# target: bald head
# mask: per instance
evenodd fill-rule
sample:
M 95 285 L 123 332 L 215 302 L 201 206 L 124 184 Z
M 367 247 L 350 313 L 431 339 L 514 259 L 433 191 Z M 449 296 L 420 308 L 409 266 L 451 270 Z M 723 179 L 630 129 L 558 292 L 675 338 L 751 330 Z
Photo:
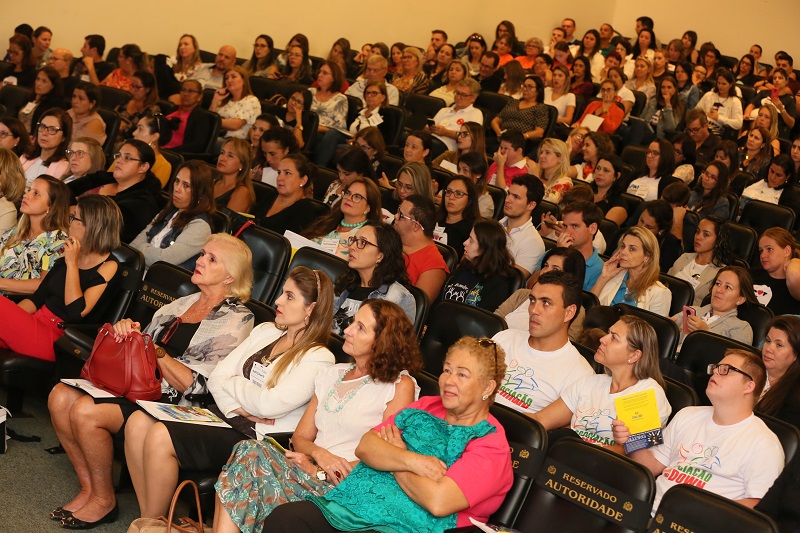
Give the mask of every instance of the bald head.
M 57 48 L 52 53 L 48 60 L 48 64 L 57 71 L 62 78 L 68 77 L 71 64 L 74 58 L 70 50 L 62 48 Z
M 216 57 L 215 64 L 216 69 L 224 72 L 231 68 L 235 65 L 236 57 L 236 50 L 233 46 L 225 45 L 220 48 Z

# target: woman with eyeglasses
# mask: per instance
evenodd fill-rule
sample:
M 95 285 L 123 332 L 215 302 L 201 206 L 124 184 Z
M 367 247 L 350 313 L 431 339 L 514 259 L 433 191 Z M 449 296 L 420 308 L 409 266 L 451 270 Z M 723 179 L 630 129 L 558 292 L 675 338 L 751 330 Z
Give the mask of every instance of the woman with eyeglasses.
M 441 299 L 460 302 L 492 312 L 511 295 L 511 284 L 515 275 L 514 262 L 506 245 L 506 232 L 496 220 L 478 220 L 473 226 L 463 244 L 464 253 L 459 265 L 446 280 L 441 292 Z
M 376 126 L 369 126 L 360 130 L 354 135 L 352 144 L 363 150 L 368 157 L 373 170 L 373 175 L 379 179 L 379 184 L 383 185 L 386 174 L 391 171 L 383 162 L 386 152 L 386 145 L 381 131 Z M 384 182 L 389 182 L 387 177 Z
M 66 152 L 72 137 L 72 120 L 70 115 L 65 111 L 58 108 L 53 108 L 43 113 L 43 114 L 33 133 L 34 141 L 29 151 L 19 157 L 25 171 L 26 181 L 26 187 L 30 187 L 34 179 L 44 174 L 58 178 L 62 177 L 70 165 L 66 158 Z
M 380 222 L 382 215 L 380 203 L 380 192 L 372 180 L 362 177 L 353 177 L 348 180 L 341 193 L 340 200 L 334 204 L 329 214 L 312 223 L 304 232 L 304 236 L 312 240 L 324 248 L 327 252 L 347 260 L 349 252 L 348 238 L 353 235 L 367 222 Z
M 97 111 L 100 103 L 100 95 L 98 87 L 90 83 L 81 81 L 77 83 L 73 92 L 71 100 L 72 104 L 71 108 L 67 112 L 72 120 L 72 139 L 80 137 L 90 137 L 96 139 L 102 146 L 107 138 L 105 122 Z
M 420 94 L 426 93 L 429 86 L 430 81 L 422 70 L 423 62 L 423 56 L 422 51 L 417 48 L 410 46 L 406 46 L 403 51 L 402 60 L 402 72 L 396 72 L 393 76 L 391 82 L 398 90 L 406 95 L 415 93 Z
M 336 167 L 338 175 L 337 179 L 332 182 L 325 193 L 323 198 L 323 202 L 330 206 L 334 205 L 342 198 L 343 192 L 349 185 L 352 180 L 356 178 L 372 179 L 372 169 L 368 157 L 364 151 L 358 147 L 352 146 L 343 151 L 339 156 L 336 163 Z
M 33 43 L 29 37 L 16 33 L 9 40 L 9 46 L 7 52 L 8 60 L 13 66 L 13 70 L 7 75 L 6 79 L 13 77 L 16 81 L 15 83 L 8 79 L 8 83 L 21 87 L 28 88 L 34 87 L 35 81 L 37 75 L 36 66 L 36 60 L 33 54 Z
M 739 207 L 730 205 L 727 197 L 729 172 L 723 163 L 717 161 L 713 161 L 706 166 L 692 192 L 687 205 L 690 210 L 697 212 L 701 218 L 713 215 L 727 220 L 731 210 Z
M 284 127 L 292 131 L 299 148 L 303 148 L 308 141 L 311 131 L 310 112 L 313 101 L 313 97 L 311 93 L 308 89 L 299 89 L 292 94 L 287 102 L 286 111 L 284 118 Z
M 586 107 L 583 114 L 573 125 L 573 127 L 580 126 L 586 116 L 593 115 L 602 118 L 602 122 L 597 131 L 611 135 L 614 134 L 622 123 L 626 112 L 616 104 L 616 97 L 617 91 L 613 81 L 606 79 L 601 84 L 600 94 L 602 100 L 590 102 Z
M 278 81 L 285 83 L 290 83 L 309 86 L 313 81 L 310 62 L 308 58 L 308 48 L 300 45 L 292 45 L 285 53 L 285 64 L 276 74 Z
M 762 78 L 754 73 L 755 58 L 750 54 L 744 54 L 734 68 L 734 72 L 736 76 L 736 84 L 739 85 L 753 86 L 756 82 L 761 80 Z
M 69 163 L 68 171 L 64 174 L 63 181 L 68 183 L 92 173 L 102 171 L 107 168 L 105 155 L 100 144 L 94 139 L 86 137 L 79 137 L 70 144 L 70 148 L 65 152 Z
M 256 76 L 269 78 L 273 78 L 278 68 L 275 59 L 274 45 L 273 40 L 269 35 L 263 34 L 257 36 L 253 45 L 253 52 L 250 59 L 242 65 L 248 76 Z
M 394 188 L 391 197 L 386 199 L 385 205 L 383 205 L 384 217 L 384 221 L 392 221 L 400 205 L 407 197 L 415 194 L 424 196 L 434 202 L 433 187 L 432 180 L 430 171 L 427 166 L 420 162 L 412 162 L 404 165 L 398 170 Z
M 36 136 L 38 127 L 37 124 L 33 124 L 31 132 L 29 132 L 19 119 L 12 117 L 4 117 L 0 119 L 0 148 L 5 148 L 11 150 L 17 157 L 21 157 L 30 151 L 32 147 L 31 138 Z
M 125 104 L 121 104 L 114 109 L 122 118 L 118 140 L 125 140 L 133 137 L 139 120 L 146 115 L 162 114 L 158 104 L 159 95 L 155 77 L 150 71 L 138 71 L 134 74 L 131 89 L 132 98 Z
M 348 238 L 349 252 L 347 258 L 349 269 L 337 278 L 334 286 L 335 298 L 334 303 L 333 332 L 341 335 L 352 322 L 355 314 L 363 301 L 369 298 L 388 300 L 398 305 L 413 323 L 416 316 L 416 305 L 415 298 L 404 285 L 409 283 L 399 234 L 390 226 L 382 222 L 369 221 Z
M 542 138 L 549 123 L 549 114 L 544 103 L 544 84 L 537 76 L 527 76 L 522 86 L 522 98 L 518 100 L 513 100 L 506 105 L 491 122 L 491 127 L 498 139 L 504 130 L 517 130 L 522 132 L 525 139 L 537 140 Z
M 159 113 L 154 115 L 145 114 L 137 122 L 132 137 L 137 140 L 147 143 L 154 151 L 156 159 L 152 169 L 153 174 L 158 178 L 161 183 L 162 187 L 166 187 L 172 174 L 172 166 L 161 153 L 160 146 L 169 142 L 171 138 L 172 132 L 171 126 L 164 116 Z M 114 164 L 108 169 L 113 173 Z
M 456 173 L 458 159 L 462 156 L 468 153 L 477 153 L 485 158 L 486 151 L 485 144 L 485 132 L 484 127 L 476 122 L 469 121 L 463 123 L 460 127 L 459 131 L 456 135 L 457 143 L 457 149 L 446 151 L 433 160 L 432 166 L 441 168 L 450 172 Z
M 446 187 L 442 192 L 442 202 L 437 211 L 436 225 L 434 229 L 434 239 L 438 242 L 454 247 L 460 260 L 464 254 L 464 242 L 468 239 L 473 226 L 480 217 L 478 205 L 478 199 L 475 186 L 468 177 L 455 176 L 448 183 Z
M 20 201 L 22 195 L 25 191 L 25 177 L 24 170 L 17 156 L 10 150 L 6 148 L 0 147 L 0 232 L 4 232 L 9 228 L 15 226 L 17 222 L 17 209 L 15 204 Z

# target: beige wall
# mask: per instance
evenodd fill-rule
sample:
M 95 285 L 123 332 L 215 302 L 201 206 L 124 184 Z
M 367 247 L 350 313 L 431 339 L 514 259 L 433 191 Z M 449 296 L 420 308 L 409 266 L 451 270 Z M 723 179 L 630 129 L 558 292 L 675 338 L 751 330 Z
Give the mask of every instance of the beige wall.
M 511 1 L 503 4 L 511 9 L 490 9 L 495 5 L 486 0 L 377 2 L 308 0 L 301 2 L 243 2 L 196 0 L 140 0 L 136 2 L 117 2 L 86 0 L 78 3 L 50 0 L 38 0 L 35 11 L 26 3 L 4 0 L 0 24 L 0 35 L 9 36 L 17 24 L 24 21 L 34 26 L 44 24 L 54 31 L 54 46 L 63 46 L 78 54 L 85 34 L 98 32 L 106 37 L 108 48 L 131 42 L 139 44 L 149 52 L 174 53 L 178 37 L 185 32 L 195 33 L 204 50 L 216 51 L 222 44 L 234 44 L 240 57 L 249 57 L 253 38 L 260 33 L 270 33 L 278 47 L 283 47 L 294 32 L 299 31 L 311 36 L 311 54 L 325 57 L 334 39 L 345 35 L 356 49 L 366 42 L 381 40 L 389 44 L 398 40 L 419 46 L 428 44 L 430 29 L 439 28 L 449 32 L 451 41 L 460 41 L 475 30 L 491 41 L 497 22 L 504 17 L 514 21 L 521 39 L 538 36 L 547 44 L 551 28 L 568 15 L 577 19 L 578 34 L 609 21 L 624 34 L 632 35 L 635 18 L 648 10 L 656 21 L 656 33 L 662 41 L 677 36 L 690 27 L 699 33 L 701 42 L 712 39 L 726 55 L 742 55 L 755 40 L 763 45 L 765 56 L 771 57 L 780 46 L 800 59 L 800 33 L 796 30 L 800 15 L 800 0 L 737 0 L 725 2 L 718 0 L 695 0 L 691 5 L 675 3 L 673 11 L 654 16 L 655 9 L 643 10 L 638 0 L 573 0 L 568 11 L 565 3 Z M 240 9 L 225 21 L 228 6 L 249 6 L 246 13 Z M 695 19 L 686 16 L 686 8 L 700 15 Z M 388 5 L 402 6 L 389 15 Z M 459 12 L 452 16 L 454 6 Z

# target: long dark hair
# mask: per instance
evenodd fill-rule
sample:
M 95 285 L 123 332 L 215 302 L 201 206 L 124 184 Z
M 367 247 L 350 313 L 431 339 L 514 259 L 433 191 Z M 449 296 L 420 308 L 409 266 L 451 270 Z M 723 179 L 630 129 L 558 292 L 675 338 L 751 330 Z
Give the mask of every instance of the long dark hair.
M 730 228 L 728 221 L 720 217 L 714 215 L 710 215 L 703 218 L 713 224 L 716 235 L 716 239 L 713 251 L 712 262 L 715 266 L 724 266 L 733 264 L 735 259 L 731 243 Z
M 62 140 L 49 159 L 43 161 L 44 165 L 48 166 L 53 163 L 66 159 L 66 151 L 70 145 L 72 134 L 72 120 L 69 114 L 65 110 L 55 107 L 44 112 L 39 119 L 40 124 L 45 117 L 54 116 L 59 122 L 62 132 Z M 42 151 L 38 141 L 39 132 L 38 131 L 38 125 L 32 125 L 32 129 L 37 128 L 34 137 L 34 143 L 28 156 L 29 159 L 36 159 L 41 155 Z
M 399 235 L 392 226 L 382 222 L 367 222 L 364 227 L 373 227 L 376 235 L 376 243 L 379 250 L 383 255 L 383 259 L 377 264 L 373 272 L 372 278 L 369 282 L 370 288 L 377 288 L 385 284 L 391 284 L 395 282 L 405 284 L 409 282 L 406 269 L 402 243 Z M 356 270 L 350 268 L 337 278 L 333 288 L 336 295 L 341 294 L 344 290 L 359 287 L 361 283 L 360 275 Z
M 778 382 L 767 391 L 755 407 L 757 411 L 774 416 L 783 406 L 788 396 L 797 388 L 797 384 L 800 379 L 800 363 L 796 358 Z M 767 330 L 776 329 L 785 333 L 796 357 L 800 357 L 800 318 L 789 315 L 783 315 L 774 318 L 769 324 Z
M 476 187 L 471 179 L 459 175 L 451 177 L 453 178 L 448 182 L 448 186 L 455 181 L 462 182 L 466 188 L 468 201 L 462 214 L 463 219 L 473 221 L 480 218 L 478 199 L 479 199 Z M 442 202 L 438 210 L 437 223 L 442 224 L 446 223 L 447 213 L 445 205 L 446 200 L 444 197 L 444 192 L 442 192 Z
M 571 274 L 575 276 L 582 288 L 585 278 L 586 266 L 586 262 L 581 253 L 573 248 L 557 247 L 547 251 L 543 257 L 542 262 L 542 266 L 552 257 L 563 257 L 563 271 Z
M 712 161 L 706 167 L 706 169 L 712 167 L 716 169 L 718 173 L 718 178 L 716 184 L 707 196 L 704 196 L 704 189 L 702 185 L 702 175 L 697 181 L 693 190 L 701 195 L 701 202 L 694 210 L 698 212 L 701 216 L 712 212 L 718 201 L 727 193 L 728 187 L 729 173 L 727 167 L 722 163 L 718 161 Z M 731 210 L 737 206 L 730 206 Z
M 496 221 L 492 219 L 481 219 L 475 223 L 472 230 L 476 236 L 481 253 L 475 260 L 462 259 L 461 265 L 471 269 L 477 276 L 484 279 L 495 276 L 510 277 L 513 273 L 514 261 L 507 247 L 507 237 L 504 228 Z
M 42 97 L 43 101 L 54 99 L 63 99 L 64 95 L 63 83 L 57 71 L 53 68 L 49 66 L 46 66 L 38 70 L 37 77 L 39 73 L 44 73 L 47 77 L 52 85 L 51 91 Z M 35 101 L 36 95 L 32 93 L 28 101 Z
M 334 204 L 329 214 L 317 220 L 308 227 L 303 233 L 304 236 L 310 239 L 318 238 L 324 236 L 333 231 L 339 226 L 343 219 L 343 214 L 341 209 L 343 198 Z M 355 183 L 360 183 L 366 188 L 366 200 L 369 207 L 369 211 L 366 215 L 366 221 L 374 223 L 380 222 L 382 218 L 381 199 L 380 191 L 375 183 L 371 179 L 360 177 L 355 177 L 349 182 L 348 189 Z
M 604 153 L 599 153 L 597 157 L 597 164 L 602 160 L 606 161 L 611 164 L 614 172 L 617 176 L 606 194 L 605 199 L 611 201 L 619 197 L 626 190 L 629 179 L 624 161 L 613 152 L 606 152 Z M 595 193 L 598 192 L 597 185 L 593 180 L 589 185 Z
M 249 75 L 256 71 L 263 70 L 273 64 L 275 60 L 274 43 L 273 39 L 269 35 L 261 34 L 256 37 L 255 42 L 262 38 L 266 41 L 270 52 L 262 59 L 257 59 L 255 52 L 255 46 L 251 56 L 248 71 L 249 69 L 248 76 Z
M 185 168 L 190 171 L 191 193 L 191 199 L 189 207 L 178 212 L 171 226 L 181 232 L 194 218 L 203 214 L 210 215 L 216 212 L 216 204 L 214 198 L 214 171 L 210 165 L 198 160 L 188 160 L 177 169 L 176 174 Z M 152 223 L 154 227 L 161 223 L 174 212 L 176 208 L 173 203 L 171 194 L 168 203 L 155 218 Z M 173 179 L 170 190 L 174 189 L 177 179 Z
M 671 142 L 662 138 L 658 138 L 651 142 L 658 144 L 660 153 L 659 158 L 659 162 L 656 170 L 656 174 L 655 178 L 671 177 L 675 169 L 675 160 L 674 147 Z M 645 167 L 644 176 L 649 176 L 650 171 L 645 162 Z

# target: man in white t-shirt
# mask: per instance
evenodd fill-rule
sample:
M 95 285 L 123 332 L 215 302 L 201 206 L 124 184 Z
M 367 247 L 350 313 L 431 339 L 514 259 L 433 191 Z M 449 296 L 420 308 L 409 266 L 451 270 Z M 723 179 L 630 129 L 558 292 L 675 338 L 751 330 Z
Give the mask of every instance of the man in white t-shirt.
M 576 315 L 581 304 L 581 288 L 577 279 L 571 274 L 561 271 L 551 271 L 542 275 L 531 290 L 529 310 L 529 332 L 507 329 L 492 337 L 505 351 L 507 368 L 505 377 L 496 397 L 497 402 L 527 414 L 532 415 L 559 398 L 564 388 L 579 379 L 594 373 L 591 367 L 570 342 L 568 336 L 569 325 Z
M 373 55 L 368 58 L 364 76 L 363 78 L 358 78 L 345 92 L 344 94 L 360 98 L 365 106 L 366 104 L 364 92 L 367 83 L 371 81 L 379 81 L 384 80 L 388 72 L 388 61 L 382 55 Z M 399 91 L 392 83 L 385 82 L 388 99 L 390 105 L 399 105 Z
M 784 467 L 784 452 L 776 435 L 752 412 L 766 381 L 766 371 L 761 358 L 748 351 L 729 349 L 720 363 L 711 367 L 713 371 L 705 392 L 713 406 L 688 407 L 678 412 L 663 433 L 664 444 L 631 453 L 630 458 L 644 465 L 657 477 L 654 514 L 666 490 L 677 484 L 691 484 L 752 508 L 760 501 Z M 626 442 L 630 432 L 623 422 L 614 420 L 614 440 L 619 444 Z
M 544 188 L 540 179 L 528 174 L 514 177 L 509 187 L 504 207 L 505 217 L 499 221 L 507 233 L 507 246 L 515 262 L 515 267 L 519 269 L 526 280 L 539 264 L 541 259 L 545 252 L 544 242 L 532 223 L 531 214 L 538 203 L 542 201 L 544 194 Z

